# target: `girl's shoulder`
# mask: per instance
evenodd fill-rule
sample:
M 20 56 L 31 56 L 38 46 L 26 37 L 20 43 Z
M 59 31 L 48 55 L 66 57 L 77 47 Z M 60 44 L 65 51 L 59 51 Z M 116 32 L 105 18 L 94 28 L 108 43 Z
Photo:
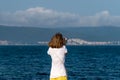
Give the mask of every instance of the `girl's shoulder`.
M 63 46 L 59 48 L 55 48 L 49 47 L 49 49 L 65 49 L 66 47 L 64 44 Z

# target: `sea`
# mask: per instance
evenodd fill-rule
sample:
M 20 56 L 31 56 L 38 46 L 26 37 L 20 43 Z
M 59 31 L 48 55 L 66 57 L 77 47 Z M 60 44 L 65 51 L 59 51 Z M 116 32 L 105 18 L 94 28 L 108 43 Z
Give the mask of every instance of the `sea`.
M 65 63 L 66 71 L 67 69 L 68 80 L 120 80 L 120 46 L 66 46 L 68 50 L 68 52 L 65 59 L 66 59 Z M 0 80 L 49 80 L 50 71 L 51 65 L 51 57 L 47 54 L 48 46 L 42 45 L 20 45 L 18 46 L 13 45 L 9 46 L 0 46 Z

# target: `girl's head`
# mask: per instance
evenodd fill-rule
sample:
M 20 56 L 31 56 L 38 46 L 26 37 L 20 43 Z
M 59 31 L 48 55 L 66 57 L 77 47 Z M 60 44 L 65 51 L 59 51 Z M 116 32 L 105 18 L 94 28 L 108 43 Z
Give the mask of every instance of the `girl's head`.
M 61 33 L 56 33 L 51 39 L 51 40 L 48 44 L 49 47 L 56 48 L 60 48 L 64 45 L 66 45 L 67 40 L 65 40 L 65 39 L 62 35 Z

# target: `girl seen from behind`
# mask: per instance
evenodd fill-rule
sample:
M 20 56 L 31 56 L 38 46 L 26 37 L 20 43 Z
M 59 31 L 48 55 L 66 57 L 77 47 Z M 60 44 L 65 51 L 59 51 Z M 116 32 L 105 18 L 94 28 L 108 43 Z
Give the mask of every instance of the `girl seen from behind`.
M 67 75 L 64 63 L 65 61 L 65 55 L 67 52 L 67 50 L 66 45 L 65 47 L 67 41 L 65 39 L 62 35 L 61 33 L 56 33 L 51 39 L 51 40 L 48 44 L 49 48 L 47 53 L 51 56 L 52 62 L 50 76 L 50 80 L 67 80 Z

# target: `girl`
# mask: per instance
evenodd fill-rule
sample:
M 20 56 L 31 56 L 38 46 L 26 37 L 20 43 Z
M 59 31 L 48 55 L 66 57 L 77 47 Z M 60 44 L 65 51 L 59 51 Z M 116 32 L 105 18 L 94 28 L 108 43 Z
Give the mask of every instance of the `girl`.
M 50 42 L 48 44 L 49 48 L 47 53 L 51 56 L 52 61 L 52 65 L 50 75 L 50 80 L 67 80 L 67 76 L 66 71 L 64 64 L 65 59 L 65 55 L 67 52 L 67 50 L 65 46 L 66 44 L 66 42 L 65 37 L 64 39 L 61 33 L 56 33 L 52 38 Z

